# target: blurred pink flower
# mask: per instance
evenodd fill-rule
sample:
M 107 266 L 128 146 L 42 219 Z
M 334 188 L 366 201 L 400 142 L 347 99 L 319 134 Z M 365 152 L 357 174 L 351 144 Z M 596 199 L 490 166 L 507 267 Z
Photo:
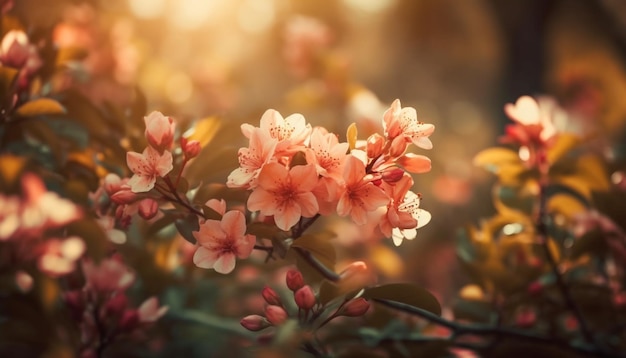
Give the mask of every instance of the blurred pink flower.
M 39 69 L 43 64 L 35 46 L 29 42 L 28 36 L 22 30 L 10 30 L 4 37 L 0 45 L 0 60 L 3 66 L 11 67 L 22 70 L 24 75 L 30 75 Z
M 324 49 L 328 48 L 332 40 L 332 33 L 326 25 L 317 19 L 303 16 L 295 16 L 290 18 L 285 28 L 285 46 L 283 51 L 285 59 L 290 70 L 294 75 L 301 78 L 309 75 L 312 70 L 315 59 Z
M 366 175 L 365 166 L 362 161 L 350 154 L 346 160 L 344 170 L 345 187 L 340 197 L 337 207 L 337 211 L 338 215 L 343 216 L 350 215 L 355 223 L 361 225 L 367 223 L 367 213 L 387 204 L 390 199 L 381 189 L 373 184 L 370 180 L 366 180 Z
M 247 136 L 250 139 L 249 148 L 239 148 L 238 157 L 240 167 L 231 172 L 227 180 L 227 186 L 233 188 L 252 188 L 256 187 L 256 180 L 260 171 L 263 166 L 272 160 L 278 141 L 265 133 L 262 129 L 250 127 Z M 242 125 L 242 130 L 246 135 L 246 131 Z
M 74 270 L 76 261 L 82 256 L 86 249 L 86 245 L 82 239 L 75 236 L 64 239 L 52 239 L 47 241 L 43 244 L 44 252 L 39 258 L 38 263 L 38 268 L 43 272 L 51 276 L 58 276 L 68 274 Z
M 418 121 L 416 110 L 412 107 L 401 107 L 400 100 L 396 99 L 385 113 L 383 117 L 383 127 L 388 139 L 393 140 L 398 137 L 402 136 L 406 141 L 411 142 L 417 146 L 424 149 L 432 149 L 432 143 L 428 137 L 434 132 L 434 125 L 425 123 Z
M 150 323 L 155 322 L 165 314 L 168 310 L 168 306 L 160 306 L 159 308 L 159 303 L 157 297 L 150 297 L 140 305 L 140 306 L 137 310 L 139 317 L 139 321 L 143 323 Z
M 194 264 L 202 268 L 211 268 L 220 273 L 225 274 L 229 273 L 234 269 L 236 258 L 245 259 L 251 254 L 256 239 L 254 235 L 246 235 L 246 223 L 244 215 L 240 211 L 232 210 L 224 214 L 221 221 L 215 220 L 207 220 L 201 224 L 199 230 L 193 233 L 199 245 L 194 255 L 193 260 Z
M 146 125 L 145 136 L 151 146 L 159 151 L 159 153 L 163 153 L 163 151 L 171 148 L 173 142 L 175 129 L 175 122 L 171 117 L 165 116 L 162 113 L 157 111 L 153 111 L 149 115 L 144 117 L 145 127 Z
M 173 161 L 172 154 L 166 150 L 161 154 L 155 149 L 149 146 L 144 150 L 142 154 L 135 152 L 127 152 L 127 163 L 129 167 L 134 174 L 127 183 L 133 192 L 137 193 L 150 191 L 155 185 L 157 177 L 163 177 L 169 173 L 173 168 Z
M 318 178 L 315 166 L 311 164 L 295 166 L 289 170 L 279 163 L 269 163 L 261 170 L 258 181 L 258 186 L 249 197 L 247 203 L 250 211 L 260 211 L 262 215 L 273 215 L 277 226 L 284 231 L 291 229 L 302 217 L 312 217 L 316 215 L 319 209 L 317 200 L 312 191 L 317 186 Z
M 135 281 L 135 274 L 117 257 L 103 259 L 99 264 L 95 264 L 91 259 L 85 259 L 82 263 L 82 268 L 86 283 L 86 287 L 94 290 L 94 291 L 103 293 L 126 290 Z

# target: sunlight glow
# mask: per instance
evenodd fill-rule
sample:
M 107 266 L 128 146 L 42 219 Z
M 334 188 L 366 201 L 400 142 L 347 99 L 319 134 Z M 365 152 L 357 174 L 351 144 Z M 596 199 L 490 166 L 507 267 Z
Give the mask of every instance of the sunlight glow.
M 364 11 L 370 13 L 377 13 L 387 9 L 394 4 L 395 0 L 366 0 L 368 1 L 360 0 L 343 0 L 344 4 L 353 9 L 358 10 Z
M 240 28 L 245 31 L 251 33 L 257 33 L 267 29 L 274 23 L 275 17 L 275 5 L 273 0 L 246 0 L 241 3 L 237 16 L 237 20 Z
M 181 29 L 190 30 L 198 28 L 207 22 L 215 13 L 219 11 L 219 7 L 223 5 L 223 1 L 217 0 L 179 0 L 172 3 L 172 11 L 171 20 L 174 25 Z
M 129 5 L 130 9 L 137 17 L 142 18 L 156 18 L 162 15 L 164 11 L 165 7 L 165 0 L 129 0 Z

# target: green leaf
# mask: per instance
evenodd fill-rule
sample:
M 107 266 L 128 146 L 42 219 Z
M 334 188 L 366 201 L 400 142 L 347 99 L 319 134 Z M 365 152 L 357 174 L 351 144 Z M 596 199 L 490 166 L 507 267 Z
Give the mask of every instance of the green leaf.
M 55 100 L 48 98 L 40 98 L 28 102 L 18 108 L 16 112 L 19 116 L 26 117 L 38 116 L 43 115 L 62 114 L 67 113 L 65 109 L 60 103 Z
M 430 292 L 423 288 L 414 284 L 408 283 L 394 283 L 365 289 L 365 291 L 361 296 L 367 299 L 381 299 L 403 303 L 412 306 L 428 311 L 437 315 L 441 315 L 441 307 L 438 301 Z
M 184 218 L 178 219 L 174 222 L 176 227 L 183 238 L 190 242 L 190 243 L 195 244 L 196 240 L 193 234 L 194 231 L 199 231 L 199 224 L 197 216 L 194 214 L 189 214 Z

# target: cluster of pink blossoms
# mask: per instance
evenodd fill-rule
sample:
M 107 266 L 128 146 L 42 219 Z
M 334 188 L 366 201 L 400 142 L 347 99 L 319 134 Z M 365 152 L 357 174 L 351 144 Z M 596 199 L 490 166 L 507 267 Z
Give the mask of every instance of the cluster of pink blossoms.
M 59 197 L 56 193 L 48 191 L 40 178 L 31 173 L 25 173 L 21 180 L 23 196 L 8 196 L 0 195 L 0 242 L 6 245 L 2 252 L 10 257 L 4 262 L 18 262 L 20 267 L 35 261 L 40 271 L 52 276 L 58 276 L 66 274 L 74 270 L 75 263 L 83 254 L 85 250 L 85 245 L 82 239 L 76 236 L 64 237 L 59 237 L 57 230 L 82 217 L 82 211 L 71 201 Z M 32 283 L 32 278 L 22 271 L 18 271 L 16 275 L 17 285 L 26 291 Z
M 319 127 L 312 128 L 299 113 L 283 118 L 275 109 L 266 111 L 260 121 L 260 128 L 245 123 L 241 128 L 243 133 L 249 140 L 249 147 L 239 149 L 239 167 L 229 175 L 227 185 L 232 188 L 244 188 L 252 191 L 247 202 L 248 209 L 273 218 L 278 228 L 287 231 L 293 228 L 301 219 L 336 213 L 341 216 L 349 216 L 356 224 L 365 224 L 371 214 L 380 211 L 379 228 L 386 237 L 391 237 L 396 245 L 400 245 L 403 239 L 414 239 L 417 229 L 430 221 L 430 214 L 419 208 L 420 196 L 410 190 L 414 183 L 409 173 L 424 173 L 431 169 L 430 158 L 406 151 L 411 143 L 426 150 L 433 147 L 428 137 L 433 133 L 435 126 L 418 121 L 415 108 L 403 107 L 397 99 L 385 113 L 383 118 L 384 135 L 373 134 L 364 142 L 357 142 L 351 147 L 348 142 L 339 142 L 338 136 Z
M 82 264 L 83 273 L 85 278 L 85 284 L 81 289 L 66 292 L 64 298 L 73 316 L 80 325 L 82 346 L 81 351 L 81 357 L 91 357 L 100 356 L 95 352 L 101 352 L 107 345 L 120 336 L 130 334 L 154 322 L 164 315 L 168 309 L 167 305 L 160 307 L 156 297 L 150 297 L 137 308 L 132 308 L 129 304 L 125 291 L 132 285 L 135 279 L 135 274 L 125 266 L 119 257 L 115 256 L 103 260 L 97 265 L 89 260 L 84 260 Z

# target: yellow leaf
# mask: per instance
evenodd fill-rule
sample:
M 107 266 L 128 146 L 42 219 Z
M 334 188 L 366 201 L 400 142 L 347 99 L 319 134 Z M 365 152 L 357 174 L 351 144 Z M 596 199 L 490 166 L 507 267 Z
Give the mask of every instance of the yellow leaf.
M 563 215 L 568 218 L 571 218 L 575 215 L 586 211 L 588 209 L 581 202 L 574 197 L 570 195 L 566 194 L 557 194 L 550 197 L 547 203 L 547 208 L 548 212 L 553 213 L 557 213 Z
M 84 48 L 74 46 L 65 47 L 61 48 L 57 51 L 56 62 L 57 66 L 63 65 L 68 62 L 75 61 L 79 61 L 87 57 L 88 53 Z
M 563 133 L 558 135 L 556 142 L 549 150 L 547 154 L 547 158 L 549 163 L 554 163 L 560 159 L 564 155 L 569 151 L 577 146 L 582 140 L 577 136 L 572 134 Z
M 23 105 L 17 109 L 16 113 L 21 116 L 26 117 L 36 116 L 40 115 L 61 114 L 66 112 L 65 108 L 61 104 L 55 100 L 48 98 L 40 98 L 28 102 Z
M 484 150 L 478 153 L 474 158 L 473 164 L 490 172 L 498 176 L 501 182 L 509 184 L 513 184 L 517 182 L 522 174 L 527 171 L 517 152 L 506 148 L 497 147 Z
M 356 123 L 353 123 L 348 127 L 346 135 L 350 150 L 354 149 L 356 146 L 357 137 L 358 133 L 357 130 Z
M 7 185 L 12 186 L 16 181 L 22 172 L 27 162 L 25 158 L 17 156 L 11 155 L 2 155 L 0 158 L 0 172 L 2 176 L 2 182 Z
M 190 140 L 198 140 L 203 147 L 213 139 L 217 133 L 221 126 L 221 120 L 217 117 L 208 117 L 196 122 L 190 135 L 186 136 Z

